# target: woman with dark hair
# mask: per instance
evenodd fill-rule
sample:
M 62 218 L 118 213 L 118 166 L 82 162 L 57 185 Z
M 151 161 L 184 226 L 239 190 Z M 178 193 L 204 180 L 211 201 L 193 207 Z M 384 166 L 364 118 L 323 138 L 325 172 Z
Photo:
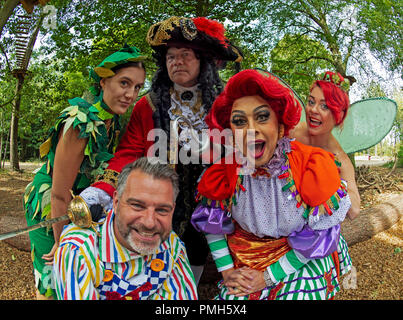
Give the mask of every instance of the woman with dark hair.
M 334 154 L 340 165 L 340 175 L 347 183 L 352 204 L 351 208 L 347 214 L 350 219 L 357 217 L 360 211 L 360 197 L 356 183 L 354 168 L 349 158 L 331 132 L 335 126 L 342 128 L 345 117 L 346 118 L 349 106 L 349 98 L 347 93 L 348 85 L 348 81 L 343 78 L 340 73 L 335 73 L 327 71 L 322 80 L 316 80 L 311 86 L 307 104 L 305 108 L 306 121 L 299 124 L 290 134 L 290 136 L 305 144 L 321 148 Z
M 142 156 L 154 156 L 173 165 L 180 178 L 180 189 L 173 219 L 173 229 L 185 243 L 190 262 L 197 283 L 201 276 L 208 252 L 208 247 L 203 235 L 197 232 L 190 223 L 190 217 L 196 205 L 194 196 L 197 180 L 204 168 L 198 155 L 193 163 L 177 160 L 176 156 L 192 154 L 192 129 L 201 134 L 203 129 L 207 128 L 204 119 L 216 96 L 221 92 L 222 88 L 218 73 L 218 66 L 221 61 L 230 61 L 241 62 L 242 53 L 225 38 L 223 25 L 218 22 L 201 17 L 195 18 L 172 17 L 151 26 L 147 34 L 147 41 L 153 49 L 158 69 L 153 78 L 150 92 L 135 105 L 126 131 L 104 175 L 100 176 L 95 183 L 81 194 L 88 206 L 100 204 L 106 209 L 111 208 L 112 196 L 116 186 L 117 176 L 124 166 Z M 165 143 L 158 150 L 154 135 L 161 131 L 165 133 L 165 137 L 158 136 L 158 143 L 165 138 Z M 179 124 L 176 130 L 171 130 L 171 122 Z M 171 140 L 176 134 L 178 141 Z M 169 159 L 162 155 L 168 153 Z
M 103 172 L 116 147 L 120 130 L 119 116 L 124 114 L 135 101 L 145 81 L 145 67 L 143 63 L 146 56 L 142 56 L 137 48 L 125 46 L 102 61 L 90 74 L 95 83 L 90 89 L 93 95 L 91 102 L 78 97 L 68 100 L 70 106 L 62 111 L 50 131 L 49 138 L 40 148 L 40 157 L 45 157 L 46 162 L 36 174 L 33 180 L 26 188 L 24 199 L 24 205 L 28 227 L 44 220 L 61 216 L 67 214 L 67 209 L 72 196 L 71 191 L 76 195 L 90 185 L 95 179 L 97 174 Z M 59 238 L 66 221 L 53 224 L 52 229 L 41 228 L 30 232 L 31 253 L 38 298 L 57 298 L 53 285 L 52 272 L 51 264 L 59 242 Z
M 340 277 L 352 267 L 346 242 L 340 235 L 340 226 L 351 204 L 343 182 L 340 178 L 334 157 L 331 153 L 293 140 L 286 135 L 299 122 L 301 107 L 293 92 L 273 75 L 260 70 L 244 70 L 233 76 L 228 82 L 224 90 L 215 101 L 205 120 L 210 129 L 231 130 L 235 139 L 235 152 L 209 167 L 203 174 L 197 188 L 197 198 L 200 202 L 192 216 L 191 221 L 196 229 L 205 234 L 218 270 L 223 274 L 223 281 L 219 283 L 220 292 L 216 299 L 252 299 L 256 300 L 291 299 L 332 299 L 340 287 Z

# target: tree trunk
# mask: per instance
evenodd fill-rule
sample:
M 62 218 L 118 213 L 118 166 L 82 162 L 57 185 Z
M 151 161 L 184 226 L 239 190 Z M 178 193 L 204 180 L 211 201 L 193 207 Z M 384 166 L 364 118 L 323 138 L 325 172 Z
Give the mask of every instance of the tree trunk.
M 341 226 L 341 232 L 349 246 L 368 240 L 377 234 L 391 227 L 401 219 L 403 215 L 403 195 L 401 194 L 391 196 L 387 201 L 386 201 L 373 207 L 361 211 L 359 216 L 353 220 L 346 219 Z
M 1 163 L 1 168 L 3 168 L 4 170 L 5 164 L 5 160 L 6 160 L 8 144 L 10 133 L 10 127 L 8 130 L 7 136 L 5 141 L 4 152 L 2 158 L 0 159 Z
M 2 168 L 1 163 L 1 161 L 3 153 L 3 146 L 4 148 L 3 142 L 4 144 L 3 132 L 0 132 L 0 168 Z M 4 127 L 3 120 L 3 112 L 0 112 L 0 127 L 2 128 Z
M 10 165 L 13 171 L 20 171 L 19 165 L 18 148 L 18 125 L 20 108 L 21 98 L 21 90 L 23 85 L 24 79 L 24 74 L 19 73 L 15 76 L 17 77 L 16 94 L 15 100 L 13 105 L 11 121 L 10 130 Z
M 21 70 L 16 70 L 14 75 L 17 79 L 16 95 L 12 113 L 11 125 L 10 144 L 10 164 L 13 171 L 20 171 L 19 165 L 18 152 L 18 124 L 20 108 L 21 96 L 21 92 L 29 62 L 31 57 L 32 51 L 38 35 L 39 33 L 40 26 L 43 20 L 44 16 L 41 15 L 38 21 L 35 29 L 30 39 L 26 49 L 24 63 Z
M 8 19 L 11 15 L 20 2 L 19 0 L 6 0 L 3 6 L 0 11 L 0 38 L 1 40 L 1 35 L 4 27 Z

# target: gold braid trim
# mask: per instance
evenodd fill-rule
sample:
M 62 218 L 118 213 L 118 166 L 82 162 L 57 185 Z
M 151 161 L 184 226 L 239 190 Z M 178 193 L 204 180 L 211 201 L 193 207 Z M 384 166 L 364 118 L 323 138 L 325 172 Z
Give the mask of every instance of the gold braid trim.
M 156 108 L 152 100 L 152 98 L 149 92 L 148 94 L 147 92 L 146 96 L 145 96 L 148 103 L 153 112 L 157 111 L 156 110 Z
M 170 32 L 176 27 L 180 27 L 180 20 L 185 18 L 173 16 L 173 17 L 157 23 L 151 26 L 147 33 L 146 40 L 150 46 L 166 45 L 166 42 L 171 39 Z
M 116 189 L 117 188 L 117 184 L 119 173 L 119 172 L 114 170 L 108 169 L 106 169 L 102 175 L 97 176 L 95 182 L 104 182 L 110 185 Z

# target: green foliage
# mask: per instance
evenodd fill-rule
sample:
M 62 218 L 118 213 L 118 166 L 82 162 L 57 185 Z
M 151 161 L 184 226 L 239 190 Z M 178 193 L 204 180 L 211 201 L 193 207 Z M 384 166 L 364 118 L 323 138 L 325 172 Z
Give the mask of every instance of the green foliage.
M 401 142 L 400 146 L 397 157 L 398 157 L 398 161 L 397 165 L 399 168 L 403 168 L 403 145 Z
M 60 64 L 58 61 L 44 60 L 37 63 L 33 63 L 30 68 L 30 72 L 26 79 L 22 92 L 20 116 L 19 117 L 19 139 L 21 143 L 22 151 L 22 159 L 27 158 L 38 157 L 38 149 L 40 145 L 47 137 L 48 131 L 53 124 L 60 111 L 67 106 L 67 100 L 76 96 L 81 96 L 84 91 L 90 85 L 80 72 L 67 72 L 63 73 L 59 71 Z M 8 97 L 13 95 L 15 83 L 4 81 L 0 81 L 0 88 L 4 87 L 6 89 L 1 94 Z M 4 113 L 5 119 L 11 119 L 11 104 L 10 107 L 1 109 Z M 0 129 L 4 138 L 9 127 Z
M 41 28 L 40 48 L 35 50 L 29 66 L 31 74 L 25 81 L 22 96 L 19 131 L 22 153 L 29 157 L 36 156 L 38 146 L 46 137 L 48 129 L 52 126 L 58 113 L 67 106 L 67 99 L 82 95 L 89 86 L 89 70 L 114 51 L 122 47 L 125 42 L 131 46 L 136 46 L 151 59 L 147 62 L 147 78 L 149 82 L 156 68 L 151 58 L 152 53 L 145 39 L 148 28 L 154 23 L 173 15 L 190 17 L 203 16 L 225 23 L 228 38 L 245 53 L 242 69 L 259 67 L 276 73 L 287 82 L 304 98 L 317 74 L 327 69 L 335 70 L 354 79 L 357 72 L 351 65 L 356 64 L 369 75 L 373 74 L 371 63 L 366 60 L 364 53 L 367 48 L 382 61 L 387 69 L 401 71 L 402 59 L 402 2 L 395 0 L 308 0 L 279 0 L 275 1 L 259 0 L 238 1 L 216 0 L 161 1 L 157 0 L 112 1 L 102 0 L 52 0 L 50 4 L 57 8 L 56 29 Z M 0 110 L 4 125 L 0 126 L 0 133 L 5 137 L 11 117 L 11 103 L 7 104 L 14 95 L 16 79 L 9 75 L 15 64 L 14 34 L 18 23 L 17 13 L 21 11 L 20 6 L 7 21 L 0 41 Z M 219 73 L 225 82 L 234 74 L 234 64 L 229 62 L 227 68 Z M 33 14 L 34 20 L 41 13 L 38 5 Z M 123 119 L 127 123 L 130 110 Z
M 137 1 L 101 1 L 90 0 L 78 1 L 56 0 L 51 3 L 57 7 L 57 30 L 45 30 L 49 35 L 43 43 L 49 53 L 55 54 L 57 58 L 63 59 L 64 69 L 80 70 L 84 74 L 88 66 L 94 66 L 109 54 L 118 49 L 126 42 L 131 46 L 136 46 L 143 52 L 151 57 L 152 53 L 145 39 L 148 28 L 154 23 L 173 15 L 190 17 L 203 16 L 225 23 L 229 39 L 245 51 L 245 61 L 242 68 L 252 67 L 258 59 L 259 68 L 266 62 L 265 54 L 273 43 L 267 35 L 266 21 L 259 22 L 266 13 L 266 1 L 226 1 L 222 0 L 204 1 L 199 0 L 181 1 L 159 1 L 155 0 Z M 148 77 L 155 71 L 154 63 L 150 63 L 148 67 L 149 72 Z
M 367 0 L 358 2 L 361 8 L 358 20 L 365 26 L 363 35 L 371 50 L 390 70 L 398 70 L 402 75 L 403 65 L 403 47 L 402 45 L 403 31 L 402 17 L 403 13 L 403 1 L 385 0 Z
M 271 52 L 271 58 L 272 64 L 271 71 L 279 76 L 292 86 L 299 94 L 303 100 L 306 100 L 309 89 L 313 81 L 317 79 L 317 75 L 323 71 L 331 69 L 331 59 L 330 54 L 326 49 L 321 42 L 312 39 L 305 35 L 297 34 L 286 34 L 277 44 L 275 48 Z
M 359 72 L 364 72 L 368 75 L 373 75 L 372 65 L 365 50 L 369 48 L 380 60 L 387 62 L 385 67 L 391 70 L 401 70 L 402 44 L 401 1 L 393 0 L 384 1 L 378 0 L 357 1 L 351 0 L 336 1 L 332 0 L 314 0 L 310 1 L 300 0 L 279 0 L 269 2 L 267 6 L 267 13 L 266 17 L 271 23 L 273 34 L 283 37 L 285 33 L 305 35 L 316 41 L 321 42 L 328 52 L 328 57 L 333 69 L 348 77 L 352 84 L 356 80 L 353 73 L 349 68 L 353 63 L 359 66 Z M 314 59 L 316 63 L 326 57 L 320 55 L 319 59 Z

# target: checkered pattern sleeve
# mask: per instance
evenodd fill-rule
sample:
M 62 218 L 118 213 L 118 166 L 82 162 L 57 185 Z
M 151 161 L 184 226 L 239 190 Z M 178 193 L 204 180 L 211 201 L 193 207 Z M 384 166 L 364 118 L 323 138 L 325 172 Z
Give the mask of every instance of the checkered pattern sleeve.
M 59 247 L 56 252 L 53 266 L 54 272 L 54 276 L 57 298 L 61 300 L 96 300 L 100 297 L 95 287 L 94 280 L 99 269 L 95 266 L 96 261 L 92 259 L 93 255 L 89 254 L 88 241 L 86 242 L 87 234 L 80 233 L 80 230 L 73 230 L 76 228 L 72 225 L 67 228 L 70 232 L 62 234 Z

